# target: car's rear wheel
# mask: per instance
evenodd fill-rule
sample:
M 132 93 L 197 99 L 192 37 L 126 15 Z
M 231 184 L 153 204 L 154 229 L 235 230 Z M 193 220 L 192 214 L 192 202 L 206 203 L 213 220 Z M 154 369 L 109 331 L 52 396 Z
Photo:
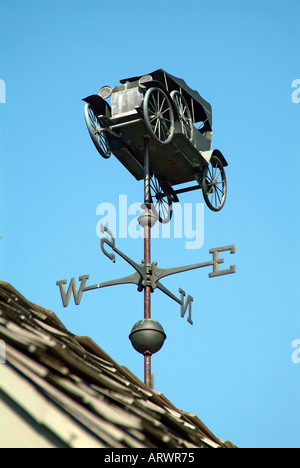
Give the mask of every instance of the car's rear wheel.
M 175 90 L 171 92 L 171 98 L 172 98 L 179 116 L 181 129 L 182 133 L 191 141 L 193 137 L 193 124 L 192 115 L 188 105 L 183 95 L 179 91 Z
M 154 174 L 150 180 L 151 207 L 152 211 L 155 216 L 162 224 L 166 224 L 171 220 L 173 212 L 172 206 L 173 198 L 171 194 L 167 189 L 166 184 L 158 180 Z
M 216 212 L 221 210 L 225 204 L 227 193 L 227 184 L 225 172 L 224 167 L 221 161 L 217 156 L 213 155 L 209 163 L 204 172 L 202 180 L 202 189 L 204 198 L 207 205 L 211 210 Z

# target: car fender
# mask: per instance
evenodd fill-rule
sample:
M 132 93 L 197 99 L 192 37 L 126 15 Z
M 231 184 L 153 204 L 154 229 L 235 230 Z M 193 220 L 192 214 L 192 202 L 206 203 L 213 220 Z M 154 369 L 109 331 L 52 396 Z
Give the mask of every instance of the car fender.
M 90 104 L 98 115 L 102 115 L 110 117 L 111 115 L 111 109 L 109 104 L 103 98 L 98 95 L 94 94 L 82 99 L 84 101 Z
M 220 160 L 222 163 L 224 167 L 228 166 L 228 163 L 223 155 L 220 150 L 214 149 L 216 150 L 205 151 L 201 151 L 201 154 L 208 163 L 209 163 L 213 155 L 217 156 Z

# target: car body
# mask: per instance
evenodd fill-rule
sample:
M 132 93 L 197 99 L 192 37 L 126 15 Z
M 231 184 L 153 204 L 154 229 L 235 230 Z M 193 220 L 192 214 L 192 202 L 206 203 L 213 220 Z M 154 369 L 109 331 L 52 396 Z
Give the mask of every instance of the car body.
M 212 150 L 212 106 L 187 85 L 184 80 L 175 77 L 161 69 L 148 74 L 121 80 L 119 85 L 112 88 L 105 86 L 101 88 L 98 94 L 91 95 L 83 99 L 86 103 L 85 114 L 87 125 L 95 146 L 104 158 L 109 158 L 112 153 L 138 181 L 144 178 L 144 151 L 145 137 L 149 137 L 150 171 L 157 179 L 168 195 L 176 201 L 176 194 L 189 190 L 189 188 L 179 189 L 176 186 L 197 180 L 197 188 L 202 188 L 206 202 L 211 209 L 218 211 L 223 207 L 226 196 L 226 181 L 224 168 L 228 163 L 219 150 Z M 219 192 L 215 177 L 220 169 L 222 178 L 219 183 L 224 188 Z

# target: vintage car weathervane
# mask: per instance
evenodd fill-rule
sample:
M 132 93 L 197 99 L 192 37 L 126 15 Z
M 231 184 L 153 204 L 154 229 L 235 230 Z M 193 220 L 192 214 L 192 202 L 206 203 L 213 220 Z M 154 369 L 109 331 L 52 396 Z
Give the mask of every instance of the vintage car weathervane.
M 162 348 L 166 336 L 162 326 L 151 318 L 151 294 L 157 288 L 179 304 L 181 317 L 187 316 L 187 321 L 192 325 L 192 297 L 179 288 L 179 297 L 167 289 L 160 281 L 164 277 L 196 269 L 209 267 L 213 270 L 209 274 L 210 278 L 236 273 L 234 264 L 227 269 L 219 269 L 224 260 L 219 254 L 228 251 L 235 254 L 235 245 L 210 249 L 211 260 L 203 263 L 164 269 L 158 268 L 156 262 L 151 262 L 151 229 L 157 221 L 164 223 L 170 222 L 173 211 L 172 205 L 180 200 L 177 195 L 201 188 L 206 205 L 215 212 L 222 209 L 226 199 L 227 185 L 224 167 L 228 165 L 220 150 L 211 150 L 212 136 L 212 119 L 211 106 L 199 94 L 188 87 L 185 82 L 160 69 L 147 75 L 121 80 L 121 85 L 112 89 L 107 86 L 101 88 L 98 94 L 85 98 L 84 114 L 88 130 L 97 149 L 103 158 L 107 159 L 113 154 L 137 180 L 144 180 L 144 197 L 143 212 L 137 220 L 144 230 L 144 258 L 139 265 L 117 248 L 114 236 L 108 227 L 101 225 L 101 231 L 104 235 L 100 242 L 102 251 L 111 261 L 115 262 L 116 254 L 134 268 L 135 272 L 129 276 L 88 286 L 89 275 L 79 276 L 80 285 L 78 290 L 75 278 L 72 278 L 66 292 L 65 287 L 67 280 L 57 281 L 64 307 L 68 306 L 70 298 L 73 293 L 76 306 L 80 304 L 84 292 L 105 287 L 127 284 L 135 284 L 140 292 L 144 291 L 144 318 L 134 325 L 129 337 L 134 348 L 144 356 L 144 381 L 147 386 L 151 387 L 151 356 Z M 197 184 L 182 188 L 176 186 L 192 182 Z M 107 102 L 111 97 L 111 105 Z

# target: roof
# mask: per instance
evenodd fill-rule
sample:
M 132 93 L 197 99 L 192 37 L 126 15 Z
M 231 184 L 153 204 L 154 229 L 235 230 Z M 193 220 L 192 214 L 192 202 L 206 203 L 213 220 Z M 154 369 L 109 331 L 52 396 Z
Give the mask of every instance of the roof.
M 174 76 L 168 73 L 162 69 L 144 75 L 139 76 L 120 80 L 120 83 L 124 84 L 127 82 L 132 82 L 137 81 L 141 78 L 145 76 L 151 76 L 152 79 L 159 82 L 170 92 L 173 90 L 177 90 L 183 93 L 184 96 L 189 105 L 190 109 L 194 109 L 194 116 L 195 122 L 205 121 L 208 120 L 210 126 L 210 130 L 212 130 L 212 108 L 210 104 L 205 100 L 201 96 L 198 92 L 190 88 L 183 79 Z
M 0 282 L 0 339 L 5 345 L 5 363 L 0 364 L 0 447 L 29 447 L 46 446 L 76 448 L 199 448 L 234 448 L 231 443 L 222 441 L 212 434 L 196 415 L 179 410 L 162 394 L 147 387 L 125 367 L 119 365 L 90 338 L 77 336 L 68 331 L 54 313 L 28 301 L 8 283 Z

